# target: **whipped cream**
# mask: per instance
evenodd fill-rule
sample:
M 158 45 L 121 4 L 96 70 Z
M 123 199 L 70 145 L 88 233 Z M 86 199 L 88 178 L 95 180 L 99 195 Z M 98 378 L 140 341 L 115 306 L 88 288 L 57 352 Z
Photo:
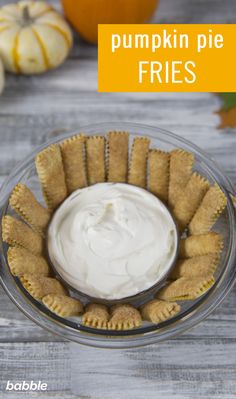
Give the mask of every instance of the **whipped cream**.
M 105 299 L 119 299 L 132 296 L 151 287 L 159 281 L 173 263 L 177 249 L 177 231 L 173 220 L 168 210 L 160 200 L 146 190 L 131 185 L 119 183 L 99 183 L 73 192 L 62 204 L 55 213 L 49 227 L 48 234 L 48 249 L 50 258 L 55 268 L 61 277 L 74 288 L 90 296 Z

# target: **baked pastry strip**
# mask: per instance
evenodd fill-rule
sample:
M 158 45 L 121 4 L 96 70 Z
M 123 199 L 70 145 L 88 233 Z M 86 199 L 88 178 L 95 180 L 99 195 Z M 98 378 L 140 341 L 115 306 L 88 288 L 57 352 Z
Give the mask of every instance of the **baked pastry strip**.
M 131 329 L 137 327 L 138 327 L 142 324 L 142 320 L 140 312 L 135 308 L 131 305 L 127 304 L 116 304 L 118 305 L 114 305 L 111 309 L 111 317 L 108 323 L 108 328 L 112 330 L 124 330 Z
M 128 168 L 128 156 L 129 136 L 128 132 L 118 132 L 114 131 L 108 133 L 108 166 L 107 170 L 108 176 L 108 181 L 111 182 L 123 182 L 123 183 L 127 182 Z
M 194 154 L 187 152 L 182 149 L 176 149 L 170 152 L 170 176 L 169 185 L 168 202 L 170 207 L 173 208 L 179 195 L 183 189 L 186 185 L 192 173 L 192 169 L 194 161 Z
M 36 255 L 42 254 L 44 247 L 44 241 L 42 236 L 38 233 L 34 231 L 28 226 L 23 222 L 9 215 L 5 215 L 2 220 L 2 236 L 3 240 L 10 245 L 14 245 L 22 247 L 26 249 Z
M 87 169 L 88 181 L 89 185 L 96 184 L 94 183 L 104 182 L 106 177 L 105 174 L 105 138 L 101 136 L 89 136 L 86 141 L 86 149 Z
M 155 149 L 151 149 L 148 156 L 149 164 L 149 190 L 164 202 L 168 201 L 169 176 L 170 153 Z
M 217 184 L 209 188 L 202 201 L 198 209 L 192 219 L 189 225 L 189 230 L 191 234 L 200 234 L 209 232 L 211 228 L 217 220 L 218 218 L 225 208 L 227 204 L 227 199 L 226 197 Z
M 175 302 L 170 302 L 157 299 L 154 299 L 142 305 L 140 309 L 142 318 L 144 320 L 146 320 L 156 324 L 162 322 L 171 318 L 177 314 L 180 310 L 181 309 L 180 305 Z
M 180 232 L 183 232 L 188 225 L 199 206 L 204 196 L 209 188 L 209 182 L 204 178 L 200 175 L 196 173 L 193 173 L 190 178 L 186 186 L 178 196 L 175 205 L 173 209 L 173 215 L 177 222 Z
M 49 265 L 46 259 L 42 256 L 38 256 L 31 253 L 27 250 L 23 248 L 19 247 L 9 247 L 7 254 L 8 262 L 11 272 L 15 276 L 21 276 L 25 274 L 35 274 L 44 276 L 48 276 L 50 269 Z
M 64 317 L 78 316 L 83 313 L 83 307 L 82 303 L 78 300 L 74 298 L 72 298 L 68 296 L 57 294 L 49 294 L 45 296 L 42 299 L 43 304 L 51 311 L 59 316 Z
M 35 159 L 35 163 L 38 175 L 41 185 L 44 197 L 47 205 L 50 210 L 53 210 L 59 206 L 67 196 L 67 190 L 64 170 L 62 158 L 60 148 L 58 144 L 53 144 L 38 153 Z
M 51 216 L 49 210 L 43 207 L 36 199 L 33 193 L 29 189 L 26 185 L 20 183 L 15 186 L 13 190 L 9 200 L 10 206 L 22 217 L 24 221 L 28 223 L 32 228 L 40 233 L 45 233 L 48 224 Z
M 38 300 L 40 300 L 45 296 L 49 294 L 55 294 L 66 295 L 67 293 L 66 289 L 63 286 L 58 280 L 54 278 L 41 276 L 30 274 L 26 274 L 22 276 L 21 275 L 20 280 L 21 282 L 24 287 L 29 293 L 32 297 Z
M 85 141 L 86 139 L 84 135 L 80 134 L 81 135 L 76 135 L 63 141 L 60 145 L 64 169 L 67 188 L 69 194 L 78 189 L 87 186 L 87 181 L 85 159 Z
M 83 315 L 82 319 L 82 323 L 86 326 L 103 329 L 107 329 L 108 324 L 109 316 L 108 308 L 105 305 L 93 303 L 91 303 L 86 306 L 84 315 Z
M 129 167 L 128 178 L 128 183 L 144 188 L 146 187 L 147 177 L 147 162 L 150 140 L 147 138 L 141 137 L 134 138 L 131 153 L 131 158 Z
M 188 258 L 202 255 L 213 254 L 218 254 L 222 251 L 223 247 L 223 237 L 219 234 L 215 232 L 210 232 L 205 234 L 199 235 L 193 235 L 181 240 L 180 243 L 179 258 Z
M 209 254 L 205 255 L 197 256 L 191 258 L 185 259 L 179 259 L 173 269 L 169 276 L 170 279 L 177 279 L 181 277 L 185 277 L 192 278 L 202 276 L 209 275 L 214 273 L 216 269 L 220 259 L 219 254 Z
M 214 283 L 214 278 L 211 274 L 210 276 L 205 276 L 192 278 L 182 277 L 174 281 L 169 283 L 158 292 L 156 296 L 159 300 L 160 299 L 168 301 L 189 300 L 193 300 L 197 298 L 206 292 Z

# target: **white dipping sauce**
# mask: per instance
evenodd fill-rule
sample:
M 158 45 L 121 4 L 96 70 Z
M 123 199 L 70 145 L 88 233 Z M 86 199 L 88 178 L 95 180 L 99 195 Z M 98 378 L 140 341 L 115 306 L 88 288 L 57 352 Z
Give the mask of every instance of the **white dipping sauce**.
M 48 249 L 51 260 L 56 270 L 66 282 L 76 289 L 90 296 L 105 299 L 119 299 L 134 295 L 149 288 L 159 281 L 173 263 L 177 249 L 177 231 L 173 220 L 168 210 L 159 199 L 145 190 L 132 185 L 117 183 L 99 183 L 73 192 L 62 204 L 55 213 L 49 227 L 48 234 Z

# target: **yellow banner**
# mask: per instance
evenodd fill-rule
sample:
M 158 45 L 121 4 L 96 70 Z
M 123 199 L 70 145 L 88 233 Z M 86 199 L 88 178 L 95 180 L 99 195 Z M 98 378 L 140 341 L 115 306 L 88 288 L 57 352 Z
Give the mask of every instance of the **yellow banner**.
M 98 92 L 105 92 L 210 92 L 236 92 L 236 57 L 235 52 L 236 24 L 219 24 L 215 25 L 205 24 L 154 25 L 148 24 L 137 25 L 133 24 L 121 24 L 105 25 L 101 24 L 98 29 Z

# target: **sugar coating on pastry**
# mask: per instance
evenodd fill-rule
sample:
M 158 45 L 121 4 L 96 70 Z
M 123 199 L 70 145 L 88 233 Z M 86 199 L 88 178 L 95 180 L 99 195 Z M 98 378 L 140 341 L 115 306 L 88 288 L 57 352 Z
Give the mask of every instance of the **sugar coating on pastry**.
M 154 299 L 150 301 L 141 306 L 140 311 L 141 309 L 141 315 L 143 319 L 151 322 L 157 324 L 169 319 L 176 315 L 180 310 L 181 309 L 180 305 L 175 302 L 170 302 L 162 300 L 156 299 Z
M 61 151 L 64 168 L 66 182 L 68 193 L 69 194 L 76 190 L 76 189 L 81 188 L 87 186 L 87 180 L 85 160 L 85 143 L 86 137 L 82 134 L 76 135 L 65 140 L 60 144 Z
M 108 182 L 118 182 L 123 183 L 127 182 L 128 168 L 128 154 L 129 140 L 129 136 L 128 132 L 119 132 L 116 131 L 108 133 L 108 164 L 107 168 L 108 176 Z
M 131 158 L 129 167 L 128 178 L 128 183 L 144 188 L 146 187 L 147 179 L 147 162 L 150 140 L 145 137 L 136 137 L 133 141 L 131 153 Z
M 93 303 L 91 303 L 86 306 L 85 312 L 82 318 L 82 323 L 86 326 L 103 329 L 107 329 L 109 317 L 109 313 L 108 309 L 105 305 Z
M 66 317 L 79 316 L 83 311 L 83 307 L 82 303 L 78 300 L 65 295 L 55 294 L 49 294 L 45 296 L 42 299 L 43 304 L 51 311 L 56 314 L 62 317 Z
M 44 197 L 47 205 L 50 210 L 56 209 L 63 201 L 67 196 L 67 189 L 66 185 L 64 169 L 63 164 L 61 153 L 59 145 L 52 144 L 37 154 L 35 159 L 35 163 L 38 175 L 41 185 Z
M 50 214 L 49 210 L 43 207 L 36 199 L 34 195 L 28 187 L 22 183 L 18 183 L 13 190 L 9 200 L 10 205 L 22 218 L 26 222 L 35 230 L 41 233 L 44 233 L 46 229 L 50 219 Z
M 168 202 L 169 175 L 170 153 L 166 152 L 156 149 L 151 149 L 148 156 L 149 164 L 149 190 L 164 202 Z
M 86 141 L 86 149 L 87 169 L 88 181 L 89 185 L 96 184 L 94 183 L 104 182 L 106 177 L 105 162 L 105 143 L 106 145 L 105 137 L 101 136 L 89 136 Z
M 111 312 L 111 317 L 108 323 L 108 328 L 112 330 L 124 330 L 131 329 L 137 327 L 138 327 L 142 324 L 142 320 L 140 312 L 135 308 L 131 305 L 127 304 L 117 304 L 112 307 Z
M 170 279 L 177 279 L 181 277 L 186 277 L 191 278 L 213 274 L 218 266 L 220 258 L 219 254 L 209 254 L 205 255 L 197 256 L 191 258 L 185 259 L 179 259 L 173 269 L 169 276 Z
M 32 253 L 25 249 L 20 247 L 9 247 L 7 254 L 8 263 L 12 274 L 15 276 L 21 276 L 25 274 L 34 274 L 46 276 L 50 273 L 50 268 L 46 258 L 42 256 L 32 254 Z
M 37 255 L 42 254 L 44 247 L 44 241 L 42 236 L 38 233 L 34 231 L 28 226 L 23 222 L 9 215 L 5 215 L 2 220 L 2 235 L 3 241 L 10 245 L 14 245 L 22 247 L 33 253 Z
M 175 204 L 173 208 L 173 215 L 177 222 L 180 232 L 183 232 L 188 225 L 194 214 L 198 208 L 201 202 L 209 187 L 209 182 L 199 174 L 195 172 L 191 176 L 188 182 L 185 187 L 182 191 L 178 196 Z
M 218 254 L 222 251 L 223 247 L 223 237 L 217 233 L 212 231 L 208 233 L 199 235 L 195 235 L 187 237 L 186 239 L 182 239 L 180 242 L 179 257 L 182 258 L 188 258 L 202 255 L 213 254 Z
M 32 297 L 38 300 L 40 300 L 45 296 L 49 294 L 55 294 L 66 295 L 67 293 L 66 289 L 63 286 L 58 280 L 54 278 L 41 276 L 30 274 L 26 274 L 22 276 L 21 275 L 20 280 L 23 286 L 29 293 Z
M 169 185 L 168 202 L 170 207 L 173 208 L 179 195 L 185 187 L 192 174 L 192 169 L 194 161 L 194 154 L 187 152 L 182 149 L 176 149 L 171 151 L 170 160 L 170 174 Z
M 195 277 L 194 278 L 182 277 L 172 282 L 170 282 L 157 293 L 156 298 L 169 301 L 188 300 L 193 300 L 204 294 L 205 292 L 209 290 L 214 283 L 214 277 L 211 275 L 207 276 Z
M 191 234 L 201 234 L 209 232 L 211 228 L 217 220 L 225 208 L 227 204 L 227 199 L 223 192 L 217 184 L 213 185 L 215 186 L 211 186 L 205 195 L 198 209 L 192 219 L 189 225 L 189 230 Z

